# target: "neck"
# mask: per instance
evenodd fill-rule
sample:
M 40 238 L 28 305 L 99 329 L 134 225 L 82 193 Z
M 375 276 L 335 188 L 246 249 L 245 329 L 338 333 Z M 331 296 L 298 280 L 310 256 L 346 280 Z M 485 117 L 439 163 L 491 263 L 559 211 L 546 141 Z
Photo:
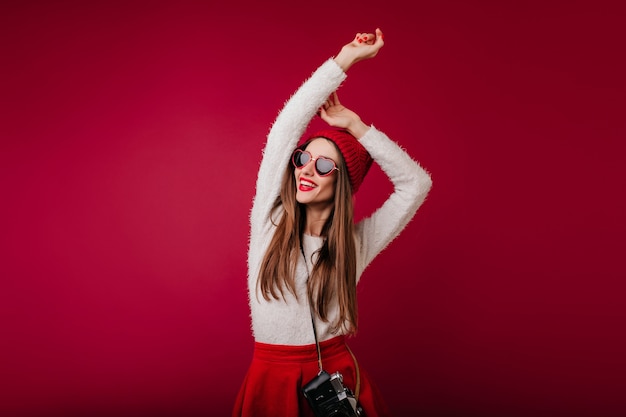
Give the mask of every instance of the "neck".
M 313 236 L 321 236 L 323 228 L 331 214 L 332 210 L 332 205 L 324 207 L 325 208 L 313 207 L 307 204 L 306 209 L 306 225 L 305 223 L 304 233 Z

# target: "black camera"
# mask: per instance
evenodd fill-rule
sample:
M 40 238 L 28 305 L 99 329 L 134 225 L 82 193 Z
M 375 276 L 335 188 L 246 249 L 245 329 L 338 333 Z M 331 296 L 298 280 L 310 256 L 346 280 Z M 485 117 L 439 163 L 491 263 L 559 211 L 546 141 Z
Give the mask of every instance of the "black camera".
M 364 417 L 363 412 L 351 390 L 343 385 L 343 377 L 338 371 L 330 375 L 325 371 L 321 371 L 317 376 L 303 387 L 303 392 L 309 403 L 316 417 Z

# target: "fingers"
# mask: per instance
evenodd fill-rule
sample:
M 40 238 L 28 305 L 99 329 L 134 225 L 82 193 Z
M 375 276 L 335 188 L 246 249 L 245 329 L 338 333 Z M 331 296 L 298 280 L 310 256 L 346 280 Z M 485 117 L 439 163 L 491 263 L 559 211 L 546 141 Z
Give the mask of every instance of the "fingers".
M 320 107 L 317 112 L 316 111 L 317 116 L 324 118 L 326 115 L 326 110 L 330 108 L 332 106 L 332 102 L 331 104 L 330 99 L 327 99 Z
M 373 44 L 375 39 L 375 35 L 370 33 L 368 34 L 363 34 L 362 37 L 362 43 L 366 44 L 367 45 L 371 45 Z
M 376 32 L 375 44 L 380 46 L 381 48 L 384 44 L 384 35 L 380 28 L 377 28 L 375 32 Z
M 339 106 L 340 104 L 337 93 L 335 90 L 327 99 L 318 110 L 316 113 L 316 115 L 324 119 L 324 118 L 328 117 L 328 115 L 327 111 L 332 108 L 337 108 L 334 106 Z
M 357 33 L 355 39 L 358 44 L 367 44 L 371 45 L 372 44 L 374 39 L 375 39 L 375 35 L 370 33 Z
M 335 90 L 327 99 L 323 104 L 322 107 L 323 109 L 327 109 L 330 107 L 340 104 L 337 93 Z
M 384 37 L 383 32 L 377 27 L 375 33 L 357 33 L 354 39 L 358 44 L 365 45 L 378 45 L 382 46 L 384 43 Z

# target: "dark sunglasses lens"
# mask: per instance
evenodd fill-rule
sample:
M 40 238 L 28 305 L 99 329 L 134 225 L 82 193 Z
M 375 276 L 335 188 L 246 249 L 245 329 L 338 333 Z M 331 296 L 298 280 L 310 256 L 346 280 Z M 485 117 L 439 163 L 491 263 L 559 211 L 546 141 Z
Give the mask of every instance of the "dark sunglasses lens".
M 301 151 L 298 150 L 294 155 L 293 159 L 294 165 L 298 168 L 299 168 L 307 164 L 310 160 L 310 156 L 308 153 Z
M 334 168 L 334 164 L 335 163 L 330 160 L 319 157 L 316 161 L 316 168 L 319 174 L 322 175 L 328 175 Z

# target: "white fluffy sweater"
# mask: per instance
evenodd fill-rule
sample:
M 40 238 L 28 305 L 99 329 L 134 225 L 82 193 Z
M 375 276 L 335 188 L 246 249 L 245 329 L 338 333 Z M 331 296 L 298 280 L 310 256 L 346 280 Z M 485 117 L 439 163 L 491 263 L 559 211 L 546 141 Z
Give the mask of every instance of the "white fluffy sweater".
M 333 59 L 329 59 L 317 69 L 287 102 L 275 121 L 268 135 L 257 179 L 255 196 L 251 213 L 251 226 L 248 259 L 248 285 L 253 335 L 257 342 L 286 345 L 315 344 L 306 292 L 307 270 L 312 270 L 311 263 L 305 266 L 302 257 L 296 268 L 296 287 L 297 299 L 288 291 L 284 291 L 285 299 L 266 301 L 257 289 L 257 282 L 260 266 L 276 227 L 270 221 L 271 207 L 279 194 L 284 168 L 289 161 L 293 150 L 316 112 L 330 94 L 340 86 L 346 75 Z M 424 201 L 431 186 L 431 179 L 427 172 L 394 142 L 372 126 L 360 141 L 393 184 L 394 190 L 385 203 L 370 216 L 356 224 L 355 237 L 357 253 L 357 282 L 366 267 L 404 228 Z M 314 252 L 322 246 L 323 238 L 306 235 L 302 239 L 307 262 L 311 260 Z M 316 326 L 320 342 L 329 339 L 337 335 L 330 332 L 330 325 L 317 319 Z M 338 317 L 338 305 L 331 308 L 330 323 Z

